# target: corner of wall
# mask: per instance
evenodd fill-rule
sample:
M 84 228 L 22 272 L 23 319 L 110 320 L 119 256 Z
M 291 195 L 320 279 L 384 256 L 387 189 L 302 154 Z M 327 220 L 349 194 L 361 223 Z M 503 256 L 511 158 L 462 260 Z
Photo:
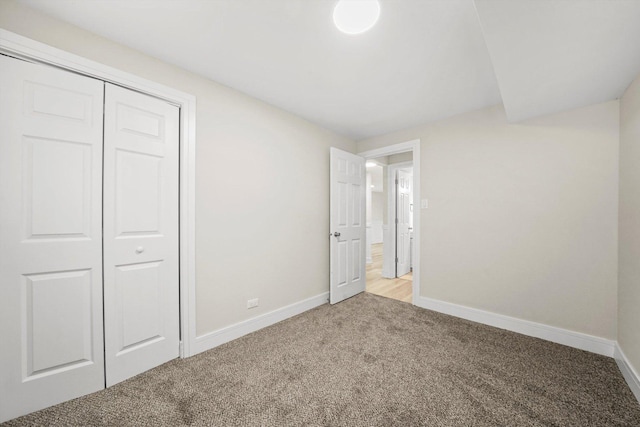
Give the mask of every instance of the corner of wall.
M 640 402 L 640 375 L 637 370 L 640 365 L 640 336 L 637 331 L 640 320 L 640 289 L 638 282 L 640 275 L 637 259 L 640 255 L 640 173 L 636 172 L 640 169 L 640 75 L 638 75 L 628 87 L 619 101 L 619 177 L 618 210 L 618 238 L 617 329 L 616 359 L 623 375 L 636 397 Z
M 617 364 L 622 374 L 630 388 L 633 393 L 640 404 L 640 376 L 631 365 L 629 361 L 620 347 L 618 343 L 616 343 L 614 356 Z

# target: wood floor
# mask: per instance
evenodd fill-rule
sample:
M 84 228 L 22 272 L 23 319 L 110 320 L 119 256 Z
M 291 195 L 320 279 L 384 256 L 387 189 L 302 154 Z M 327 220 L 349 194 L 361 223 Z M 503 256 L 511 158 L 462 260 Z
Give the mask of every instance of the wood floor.
M 366 271 L 366 291 L 370 293 L 393 299 L 411 303 L 412 301 L 412 272 L 398 278 L 392 279 L 382 278 L 383 252 L 383 243 L 379 244 L 372 244 L 372 264 L 367 264 Z

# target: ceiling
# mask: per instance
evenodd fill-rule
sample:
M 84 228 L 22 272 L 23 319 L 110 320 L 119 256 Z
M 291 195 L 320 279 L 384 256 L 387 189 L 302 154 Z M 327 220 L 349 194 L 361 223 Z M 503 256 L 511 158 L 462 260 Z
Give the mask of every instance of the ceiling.
M 381 0 L 380 20 L 370 31 L 358 36 L 342 34 L 332 23 L 333 0 L 17 0 L 36 9 L 110 39 L 219 82 L 284 109 L 353 139 L 363 139 L 504 102 L 509 120 L 518 120 L 618 98 L 640 70 L 640 0 L 509 0 Z
M 511 122 L 619 98 L 640 71 L 640 0 L 580 0 L 562 1 L 519 0 L 513 1 L 491 0 L 477 0 L 476 5 L 508 118 Z

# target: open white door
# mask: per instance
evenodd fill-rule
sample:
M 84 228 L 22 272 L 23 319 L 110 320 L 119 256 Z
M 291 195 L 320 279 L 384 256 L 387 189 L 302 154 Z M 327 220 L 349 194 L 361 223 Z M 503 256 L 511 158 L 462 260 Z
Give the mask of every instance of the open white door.
M 102 130 L 103 83 L 90 78 L 0 55 L 0 422 L 104 388 L 102 286 Z
M 104 287 L 106 384 L 110 386 L 179 356 L 179 284 L 178 261 L 178 189 L 179 109 L 161 100 L 113 85 L 105 84 L 104 178 Z
M 357 294 L 365 290 L 365 236 L 366 232 L 365 219 L 365 161 L 362 157 L 331 147 L 330 152 L 330 290 L 330 303 L 334 304 Z
M 399 277 L 409 273 L 411 267 L 410 252 L 411 222 L 410 218 L 411 200 L 411 195 L 412 173 L 404 170 L 399 170 L 397 177 L 397 199 L 396 212 L 397 224 L 396 237 L 397 241 L 396 250 L 397 261 L 396 268 L 396 275 Z

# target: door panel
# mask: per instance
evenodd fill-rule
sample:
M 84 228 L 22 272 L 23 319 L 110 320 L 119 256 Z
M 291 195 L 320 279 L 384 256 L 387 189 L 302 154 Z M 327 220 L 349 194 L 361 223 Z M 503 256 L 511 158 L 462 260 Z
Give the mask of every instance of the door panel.
M 141 153 L 127 151 L 116 149 L 115 169 L 116 173 L 116 230 L 118 237 L 131 236 L 139 236 L 153 234 L 159 235 L 160 231 L 161 210 L 161 165 L 163 158 Z
M 51 120 L 50 124 L 55 124 L 61 118 L 76 122 L 76 124 L 83 124 L 91 127 L 94 118 L 91 107 L 93 102 L 93 96 L 75 91 L 74 88 L 68 88 L 53 86 L 34 81 L 26 81 L 24 88 L 25 101 L 24 105 L 28 115 L 40 115 L 44 118 Z
M 104 211 L 104 267 L 106 383 L 110 386 L 179 356 L 178 205 L 179 108 L 160 100 L 106 83 L 105 92 Z
M 160 262 L 155 262 L 122 266 L 117 266 L 116 279 L 116 292 L 118 300 L 122 301 L 121 313 L 118 326 L 122 331 L 122 341 L 119 345 L 120 352 L 129 351 L 133 348 L 147 344 L 150 340 L 163 339 L 161 326 L 162 312 L 161 299 L 161 282 L 159 272 Z
M 25 380 L 31 380 L 38 376 L 54 374 L 92 361 L 91 298 L 91 270 L 80 270 L 49 273 L 24 275 L 24 280 L 22 316 L 26 321 L 26 334 L 23 353 L 26 370 Z
M 398 261 L 396 275 L 399 277 L 409 273 L 411 265 L 410 260 L 410 234 L 411 223 L 410 218 L 412 173 L 399 169 L 397 179 L 397 244 L 396 248 Z
M 23 198 L 25 205 L 26 239 L 57 238 L 75 238 L 82 237 L 89 238 L 91 221 L 91 199 L 92 187 L 83 184 L 91 181 L 92 157 L 92 146 L 71 141 L 64 141 L 24 136 L 23 141 L 24 154 L 23 159 Z M 64 189 L 64 191 L 52 192 L 52 188 Z
M 102 389 L 104 385 L 102 294 L 102 136 L 103 82 L 40 65 L 0 56 L 0 228 L 0 396 L 0 422 L 55 404 Z
M 330 229 L 331 233 L 330 254 L 331 271 L 330 276 L 330 302 L 334 304 L 365 290 L 365 255 L 364 246 L 366 229 L 364 220 L 365 206 L 365 184 L 364 159 L 353 154 L 331 147 L 330 208 Z
M 361 275 L 363 269 L 357 261 L 361 258 L 362 252 L 362 245 L 363 239 L 353 239 L 351 243 L 353 263 L 352 264 L 352 274 L 351 281 L 354 282 L 358 281 L 362 278 Z

